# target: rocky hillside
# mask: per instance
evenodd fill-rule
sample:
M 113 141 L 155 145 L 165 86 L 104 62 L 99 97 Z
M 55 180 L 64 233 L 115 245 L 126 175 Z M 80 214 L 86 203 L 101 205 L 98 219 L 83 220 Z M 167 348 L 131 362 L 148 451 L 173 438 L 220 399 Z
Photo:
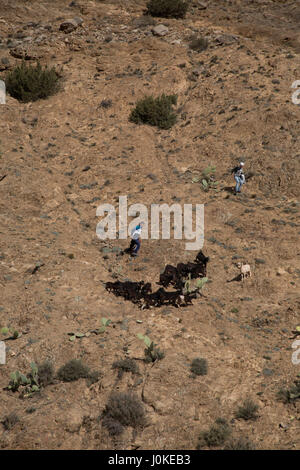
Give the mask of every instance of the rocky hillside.
M 200 434 L 221 417 L 229 423 L 232 438 L 248 438 L 254 447 L 268 449 L 300 449 L 300 401 L 294 398 L 287 404 L 277 399 L 279 389 L 289 389 L 300 374 L 299 365 L 292 364 L 293 343 L 299 322 L 300 153 L 299 148 L 300 107 L 292 102 L 292 83 L 300 78 L 300 2 L 273 0 L 192 1 L 185 19 L 152 18 L 144 15 L 147 0 L 0 0 L 0 80 L 24 59 L 29 63 L 55 66 L 63 80 L 60 92 L 47 99 L 24 104 L 9 96 L 0 108 L 0 327 L 16 333 L 0 335 L 6 345 L 6 365 L 0 365 L 1 412 L 0 445 L 1 449 L 196 449 Z M 165 265 L 194 260 L 195 252 L 185 250 L 185 240 L 143 240 L 139 258 L 133 260 L 119 254 L 128 244 L 128 240 L 101 241 L 96 237 L 97 207 L 105 203 L 117 205 L 120 195 L 128 196 L 128 203 L 205 204 L 205 240 L 203 251 L 210 259 L 203 295 L 186 308 L 164 307 L 144 310 L 106 291 L 104 283 L 115 279 L 151 282 L 154 287 Z M 18 391 L 7 390 L 13 372 L 29 373 L 31 363 L 52 362 L 55 372 L 71 359 L 79 359 L 99 376 L 65 383 L 56 376 L 52 383 L 20 398 L 21 386 Z M 177 94 L 177 122 L 169 131 L 129 122 L 129 116 L 137 101 L 146 95 Z M 112 393 L 133 392 L 146 413 L 143 428 L 128 425 L 116 436 L 103 423 L 103 413 Z M 137 334 L 147 335 L 164 353 L 164 358 L 152 363 L 144 362 L 144 344 Z M 229 170 L 243 159 L 247 181 L 240 196 L 233 195 L 234 180 Z M 210 165 L 216 168 L 217 189 L 202 190 L 201 173 Z M 256 419 L 237 418 L 237 411 L 247 397 L 258 406 Z M 120 378 L 113 365 L 116 360 L 132 358 L 140 372 L 125 372 Z M 253 277 L 239 283 L 237 261 L 248 261 Z M 191 362 L 196 358 L 207 359 L 206 375 L 191 374 Z M 205 38 L 209 46 L 200 52 L 190 47 L 194 39 Z

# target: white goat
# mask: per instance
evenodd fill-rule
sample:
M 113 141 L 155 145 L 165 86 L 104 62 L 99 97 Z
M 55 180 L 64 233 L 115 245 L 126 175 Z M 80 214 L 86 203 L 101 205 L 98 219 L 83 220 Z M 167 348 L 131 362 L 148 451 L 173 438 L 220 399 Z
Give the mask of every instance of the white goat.
M 244 264 L 240 262 L 238 263 L 237 264 L 238 269 L 239 268 L 241 273 L 241 277 L 242 281 L 247 277 L 251 277 L 251 269 L 249 264 Z

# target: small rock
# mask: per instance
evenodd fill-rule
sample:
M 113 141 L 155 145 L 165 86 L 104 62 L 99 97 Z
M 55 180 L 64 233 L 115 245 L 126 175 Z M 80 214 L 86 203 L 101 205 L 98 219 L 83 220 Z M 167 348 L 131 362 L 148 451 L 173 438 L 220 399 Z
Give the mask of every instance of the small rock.
M 66 34 L 70 33 L 77 29 L 77 28 L 81 23 L 78 22 L 79 18 L 76 18 L 72 19 L 68 19 L 64 21 L 64 22 L 60 24 L 59 30 L 64 32 Z
M 198 9 L 203 10 L 207 8 L 207 4 L 203 2 L 198 0 L 197 4 L 198 8 Z
M 277 273 L 275 273 L 279 276 L 287 274 L 287 273 L 284 269 L 279 267 L 277 270 Z
M 270 376 L 274 374 L 274 370 L 268 368 L 264 368 L 262 372 L 264 376 Z
M 279 426 L 280 428 L 284 429 L 288 429 L 289 427 L 290 426 L 284 423 L 280 423 Z
M 164 25 L 162 24 L 160 24 L 152 28 L 152 33 L 155 35 L 160 36 L 164 36 L 168 33 L 169 29 Z

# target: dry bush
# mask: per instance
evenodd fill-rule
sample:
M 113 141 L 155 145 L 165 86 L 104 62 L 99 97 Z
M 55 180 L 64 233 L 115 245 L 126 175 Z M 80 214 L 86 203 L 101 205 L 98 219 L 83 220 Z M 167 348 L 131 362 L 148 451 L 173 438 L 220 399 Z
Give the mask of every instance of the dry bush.
M 235 417 L 239 419 L 250 420 L 256 420 L 258 417 L 257 413 L 259 406 L 252 401 L 252 400 L 248 398 L 243 401 L 242 405 L 239 406 L 235 414 Z
M 223 418 L 218 418 L 208 431 L 202 431 L 200 434 L 197 445 L 197 450 L 201 450 L 204 447 L 218 447 L 224 444 L 231 434 L 231 430 L 226 420 L 222 419 Z
M 124 427 L 130 426 L 134 428 L 140 428 L 144 426 L 145 422 L 145 412 L 142 403 L 135 394 L 116 392 L 111 395 L 105 408 L 102 415 L 102 422 L 104 427 L 106 427 L 111 435 L 121 434 Z
M 19 418 L 15 412 L 13 412 L 3 418 L 2 423 L 5 429 L 6 430 L 10 430 L 20 421 Z
M 208 41 L 206 38 L 195 36 L 193 36 L 190 41 L 189 45 L 190 49 L 197 52 L 201 52 L 207 49 L 208 45 Z
M 81 362 L 81 360 L 72 359 L 60 368 L 57 373 L 57 378 L 62 381 L 64 382 L 68 382 L 75 381 L 81 378 L 88 378 L 90 374 L 90 369 L 85 365 Z
M 207 360 L 203 358 L 196 358 L 192 361 L 191 366 L 191 372 L 196 375 L 206 375 L 207 373 Z
M 113 363 L 112 368 L 118 370 L 118 378 L 120 378 L 121 379 L 125 371 L 126 372 L 130 372 L 133 374 L 139 374 L 139 369 L 134 359 L 129 358 L 125 358 L 125 359 L 118 360 Z
M 183 0 L 150 0 L 147 4 L 147 14 L 155 17 L 174 18 L 178 19 L 179 18 L 184 18 L 188 9 L 188 2 Z

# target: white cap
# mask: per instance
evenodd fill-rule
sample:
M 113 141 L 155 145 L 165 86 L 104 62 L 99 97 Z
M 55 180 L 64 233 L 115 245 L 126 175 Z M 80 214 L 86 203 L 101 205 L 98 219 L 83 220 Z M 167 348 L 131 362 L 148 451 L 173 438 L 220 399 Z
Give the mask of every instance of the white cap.
M 240 162 L 240 165 L 243 166 L 244 166 L 244 162 Z

